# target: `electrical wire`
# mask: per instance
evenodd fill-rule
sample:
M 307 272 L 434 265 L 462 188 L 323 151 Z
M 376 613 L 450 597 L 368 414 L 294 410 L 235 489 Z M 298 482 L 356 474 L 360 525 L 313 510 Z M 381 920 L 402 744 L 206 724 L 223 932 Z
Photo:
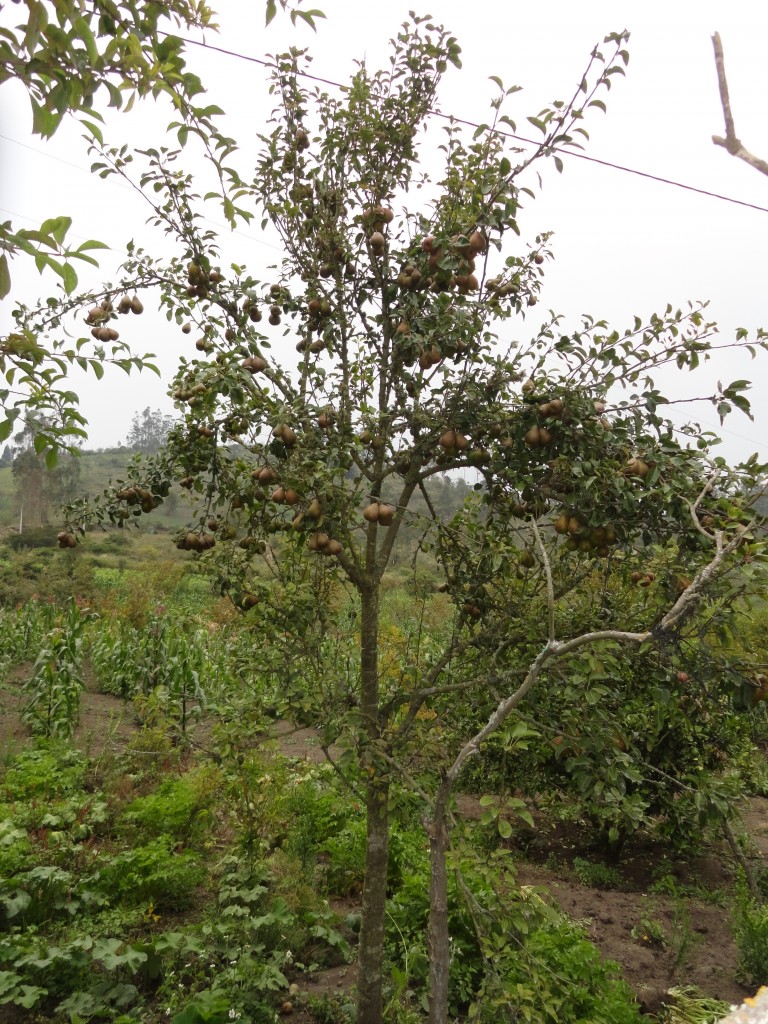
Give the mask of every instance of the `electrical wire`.
M 638 169 L 564 148 L 557 151 L 559 155 L 578 159 L 601 166 L 715 199 L 758 211 L 768 213 L 768 208 L 743 200 L 711 191 Z M 484 128 L 502 137 L 533 146 L 540 146 L 541 142 L 497 128 L 492 129 L 470 120 L 458 118 L 431 109 L 427 111 L 428 116 L 436 117 L 477 129 Z M 272 67 L 268 61 L 204 42 L 184 37 L 178 37 L 185 43 L 226 56 L 267 67 Z M 345 86 L 341 83 L 305 72 L 299 71 L 297 76 L 343 90 Z

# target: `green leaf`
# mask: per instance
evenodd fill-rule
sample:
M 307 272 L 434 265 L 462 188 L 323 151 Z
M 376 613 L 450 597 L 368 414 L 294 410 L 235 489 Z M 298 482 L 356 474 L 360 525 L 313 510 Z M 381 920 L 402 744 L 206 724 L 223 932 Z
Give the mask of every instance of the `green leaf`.
M 81 252 L 94 249 L 108 249 L 110 248 L 108 244 L 97 240 L 87 240 L 80 245 L 76 251 Z
M 42 998 L 48 994 L 48 990 L 36 986 L 22 985 L 20 988 L 20 994 L 17 994 L 13 1001 L 17 1005 L 27 1008 L 33 1008 Z
M 51 235 L 59 245 L 63 244 L 66 234 L 72 224 L 72 218 L 64 216 L 53 218 L 45 220 L 40 229 L 42 233 Z
M 61 118 L 53 114 L 38 104 L 35 100 L 31 100 L 33 112 L 33 133 L 44 137 L 48 137 L 54 134 L 56 128 Z
M 80 122 L 86 127 L 93 137 L 95 139 L 103 146 L 103 136 L 100 128 L 91 121 L 84 120 Z
M 276 14 L 276 4 L 275 0 L 267 0 L 266 7 L 266 18 L 265 25 L 268 26 L 274 18 Z
M 512 834 L 512 827 L 509 821 L 503 818 L 499 818 L 498 823 L 498 830 L 501 837 L 507 840 Z
M 9 294 L 11 286 L 11 280 L 8 262 L 6 254 L 2 254 L 0 257 L 0 300 L 4 299 Z
M 77 286 L 78 280 L 77 274 L 71 264 L 67 262 L 63 264 L 62 271 L 62 276 L 64 288 L 67 294 L 71 294 Z

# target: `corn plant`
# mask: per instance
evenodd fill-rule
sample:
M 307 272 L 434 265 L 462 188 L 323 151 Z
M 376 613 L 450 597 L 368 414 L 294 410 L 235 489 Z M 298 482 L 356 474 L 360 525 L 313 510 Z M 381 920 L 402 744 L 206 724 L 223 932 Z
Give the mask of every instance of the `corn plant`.
M 29 699 L 22 713 L 22 720 L 35 733 L 50 737 L 68 738 L 72 734 L 79 717 L 80 694 L 83 687 L 82 674 L 82 648 L 85 620 L 74 601 L 69 601 L 64 613 L 58 616 L 52 629 L 42 638 L 31 677 L 23 687 Z
M 44 636 L 52 628 L 56 612 L 55 606 L 32 600 L 16 608 L 0 608 L 0 674 L 14 665 L 26 660 L 30 660 L 36 653 Z
M 141 632 L 129 623 L 119 621 L 108 625 L 100 622 L 90 637 L 89 652 L 92 667 L 98 678 L 101 691 L 127 700 L 131 699 L 139 692 L 146 690 L 146 681 L 149 670 L 148 659 Z

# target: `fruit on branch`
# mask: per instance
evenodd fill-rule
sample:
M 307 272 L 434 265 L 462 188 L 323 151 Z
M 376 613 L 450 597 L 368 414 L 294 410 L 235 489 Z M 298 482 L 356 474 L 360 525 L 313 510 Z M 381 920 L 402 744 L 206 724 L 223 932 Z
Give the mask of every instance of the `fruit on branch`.
M 650 465 L 639 457 L 632 457 L 626 464 L 624 468 L 625 475 L 645 479 L 650 471 Z
M 569 516 L 565 513 L 563 513 L 554 521 L 554 528 L 557 533 L 563 535 L 568 533 Z
M 467 449 L 469 445 L 469 440 L 461 433 L 453 429 L 449 429 L 440 436 L 438 443 L 448 454 L 455 455 Z
M 484 232 L 477 228 L 469 237 L 469 247 L 477 254 L 483 254 L 487 251 L 488 243 L 487 237 Z
M 241 362 L 241 367 L 251 374 L 254 374 L 262 372 L 266 370 L 268 363 L 260 356 L 251 355 L 247 357 Z
M 396 511 L 394 506 L 375 500 L 370 503 L 363 511 L 363 516 L 366 521 L 372 523 L 377 523 L 388 528 L 393 523 Z
M 558 418 L 562 415 L 564 408 L 564 403 L 562 399 L 556 398 L 548 402 L 544 403 L 539 406 L 539 412 L 542 417 L 547 418 Z
M 524 436 L 524 441 L 530 448 L 538 449 L 546 446 L 550 444 L 552 440 L 552 434 L 547 428 L 534 425 L 528 430 Z

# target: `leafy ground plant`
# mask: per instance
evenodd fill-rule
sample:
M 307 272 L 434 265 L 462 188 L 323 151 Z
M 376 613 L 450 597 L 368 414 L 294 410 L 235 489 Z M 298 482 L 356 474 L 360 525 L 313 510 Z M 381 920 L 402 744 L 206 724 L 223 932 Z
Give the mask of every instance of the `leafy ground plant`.
M 743 980 L 749 986 L 758 986 L 768 984 L 768 904 L 758 901 L 751 896 L 745 880 L 742 878 L 736 888 L 735 901 L 735 912 L 736 922 L 735 935 L 739 950 L 740 958 L 739 965 Z

